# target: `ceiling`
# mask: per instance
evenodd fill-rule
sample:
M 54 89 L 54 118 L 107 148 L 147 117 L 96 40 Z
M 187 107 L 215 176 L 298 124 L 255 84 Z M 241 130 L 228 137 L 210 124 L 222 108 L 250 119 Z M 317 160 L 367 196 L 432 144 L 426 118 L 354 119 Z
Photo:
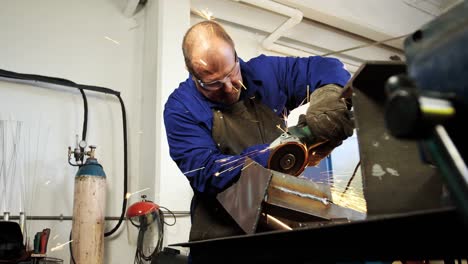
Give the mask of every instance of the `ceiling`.
M 385 60 L 395 55 L 404 59 L 403 41 L 407 35 L 411 34 L 462 0 L 315 0 L 191 0 L 191 7 L 192 13 L 202 17 L 208 16 L 257 33 L 256 41 L 260 41 L 262 52 L 267 50 L 276 53 L 297 56 L 313 55 L 332 56 L 339 58 L 345 63 L 350 71 L 355 70 L 365 60 Z M 247 35 L 240 34 L 240 38 Z
M 309 19 L 318 22 L 376 41 L 380 41 L 410 34 L 455 5 L 463 1 L 461 0 L 361 0 L 275 0 L 276 2 L 299 9 L 303 14 L 305 19 Z M 387 45 L 402 49 L 402 39 L 388 42 Z

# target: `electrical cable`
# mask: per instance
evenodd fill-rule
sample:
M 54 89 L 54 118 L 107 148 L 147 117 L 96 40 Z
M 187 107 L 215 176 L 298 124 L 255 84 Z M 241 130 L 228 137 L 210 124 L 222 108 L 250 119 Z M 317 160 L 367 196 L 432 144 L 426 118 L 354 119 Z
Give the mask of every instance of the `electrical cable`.
M 120 92 L 107 88 L 103 87 L 87 85 L 78 84 L 69 80 L 55 77 L 44 76 L 40 75 L 26 74 L 18 73 L 1 69 L 0 70 L 0 77 L 22 81 L 29 83 L 33 85 L 38 85 L 41 83 L 45 83 L 58 85 L 63 86 L 76 88 L 80 88 L 84 90 L 88 90 L 96 92 L 109 94 L 116 95 L 120 95 Z
M 134 261 L 135 264 L 143 264 L 151 260 L 155 257 L 162 251 L 164 239 L 164 224 L 167 224 L 164 219 L 164 212 L 159 208 L 158 211 L 151 214 L 151 218 L 149 215 L 143 215 L 139 217 L 139 224 L 134 223 L 130 218 L 130 222 L 139 229 L 138 233 L 137 244 Z M 155 221 L 157 225 L 157 232 L 158 232 L 156 245 L 150 254 L 145 254 L 145 248 L 149 245 L 145 245 L 145 235 L 151 236 L 154 229 L 150 228 L 153 222 L 149 222 L 148 219 Z M 164 207 L 159 207 L 165 209 L 171 211 Z
M 355 167 L 355 168 L 352 175 L 349 180 L 346 186 L 341 195 L 344 195 L 349 188 L 354 178 L 361 163 L 361 160 L 359 160 L 359 161 Z
M 83 123 L 82 132 L 82 140 L 86 141 L 87 132 L 88 112 L 88 104 L 86 95 L 83 89 L 82 88 L 78 88 L 81 94 L 83 99 L 84 113 Z M 76 263 L 74 257 L 72 249 L 72 245 L 70 242 L 69 246 L 69 250 L 71 259 L 73 264 L 75 264 Z M 70 165 L 75 166 L 81 167 L 82 165 L 73 164 L 70 162 L 70 158 L 69 156 L 68 162 Z M 81 164 L 83 164 L 84 155 L 82 155 L 80 159 L 81 159 Z M 80 153 L 84 153 L 84 147 L 80 149 Z M 70 232 L 70 241 L 72 238 L 72 229 Z
M 72 250 L 72 243 L 69 243 L 69 247 L 70 255 L 72 263 L 72 264 L 76 264 Z M 70 231 L 69 240 L 70 242 L 72 239 L 72 231 Z
M 406 34 L 395 37 L 393 37 L 378 41 L 376 41 L 369 43 L 341 50 L 335 51 L 330 52 L 319 55 L 324 57 L 334 55 L 340 54 L 345 52 L 359 49 L 368 47 L 375 46 L 391 41 L 403 38 L 405 38 L 411 35 L 412 34 Z
M 123 125 L 124 155 L 124 177 L 123 200 L 121 216 L 116 225 L 112 230 L 105 233 L 104 236 L 106 237 L 111 235 L 116 232 L 121 225 L 124 219 L 126 210 L 127 202 L 126 196 L 128 187 L 127 181 L 128 179 L 128 163 L 127 142 L 127 127 L 126 112 L 124 103 L 120 95 L 116 95 L 118 98 L 121 105 L 122 117 Z
M 175 215 L 172 211 L 165 207 L 159 206 L 158 211 L 150 214 L 152 215 L 143 215 L 139 217 L 139 223 L 135 222 L 130 218 L 130 223 L 134 226 L 139 229 L 138 234 L 136 252 L 135 250 L 134 264 L 142 264 L 147 263 L 144 261 L 150 261 L 154 258 L 163 250 L 164 234 L 164 225 L 170 226 L 174 226 L 176 223 L 176 219 Z M 154 229 L 151 228 L 153 221 L 147 221 L 150 219 L 157 223 L 157 229 L 158 235 L 156 244 L 151 254 L 145 254 L 145 246 L 145 235 L 151 236 Z M 174 217 L 174 222 L 170 224 L 165 221 L 165 213 L 162 209 L 166 210 L 170 214 Z
M 170 224 L 168 224 L 168 223 L 164 221 L 164 212 L 161 211 L 163 222 L 165 224 L 169 226 L 173 226 L 175 225 L 177 220 L 175 215 L 172 211 L 165 207 L 161 206 L 159 207 L 164 209 L 170 213 L 174 219 L 174 223 Z
M 82 95 L 83 100 L 84 112 L 83 124 L 82 131 L 82 140 L 85 141 L 86 141 L 87 130 L 88 114 L 88 107 L 87 98 L 83 88 L 79 87 L 78 89 Z M 82 155 L 80 159 L 81 159 L 81 164 L 83 164 L 84 160 L 84 155 Z M 84 153 L 84 148 L 82 147 L 80 147 L 80 153 Z M 70 161 L 69 162 L 70 164 Z
M 85 140 L 86 142 L 87 131 L 88 113 L 88 104 L 86 95 L 84 92 L 83 88 L 79 87 L 78 88 L 79 90 L 82 95 L 84 108 L 83 129 L 82 127 L 82 140 Z

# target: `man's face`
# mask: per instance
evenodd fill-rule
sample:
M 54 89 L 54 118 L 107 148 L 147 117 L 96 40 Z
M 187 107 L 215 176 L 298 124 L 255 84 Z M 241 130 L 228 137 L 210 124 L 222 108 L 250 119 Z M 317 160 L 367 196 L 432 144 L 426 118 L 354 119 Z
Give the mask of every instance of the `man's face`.
M 240 69 L 240 65 L 235 50 L 230 46 L 225 43 L 218 43 L 215 49 L 209 51 L 201 52 L 192 56 L 193 64 L 193 78 L 199 92 L 212 101 L 228 105 L 235 103 L 239 100 L 240 95 L 242 78 Z

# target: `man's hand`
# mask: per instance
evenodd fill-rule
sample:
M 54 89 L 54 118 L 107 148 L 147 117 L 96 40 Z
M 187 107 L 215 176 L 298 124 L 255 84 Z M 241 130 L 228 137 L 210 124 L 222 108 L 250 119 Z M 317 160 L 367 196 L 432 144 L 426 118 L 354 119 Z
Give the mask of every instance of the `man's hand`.
M 336 147 L 342 144 L 342 141 L 349 137 L 353 134 L 354 123 L 351 119 L 351 115 L 345 101 L 341 96 L 343 89 L 337 85 L 329 84 L 316 90 L 311 94 L 310 103 L 306 113 L 305 120 L 307 125 L 318 142 L 327 142 L 313 149 L 309 154 L 309 165 L 313 166 L 318 164 L 319 161 L 328 155 Z

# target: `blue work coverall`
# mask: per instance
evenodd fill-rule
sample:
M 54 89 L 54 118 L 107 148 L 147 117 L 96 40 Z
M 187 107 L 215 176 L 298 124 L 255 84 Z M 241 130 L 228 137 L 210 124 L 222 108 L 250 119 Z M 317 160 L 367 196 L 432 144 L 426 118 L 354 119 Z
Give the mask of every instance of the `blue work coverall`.
M 164 116 L 165 125 L 171 157 L 188 179 L 195 193 L 201 193 L 216 194 L 223 190 L 239 177 L 241 167 L 217 176 L 213 175 L 221 170 L 220 163 L 215 161 L 233 156 L 222 154 L 218 148 L 212 137 L 213 115 L 212 108 L 221 109 L 225 106 L 210 101 L 198 91 L 190 75 L 169 97 L 165 105 Z M 241 74 L 247 90 L 242 89 L 241 99 L 254 95 L 279 116 L 292 110 L 305 101 L 308 85 L 310 93 L 322 86 L 329 84 L 345 85 L 351 76 L 338 59 L 317 56 L 301 58 L 268 56 L 261 55 L 246 62 L 240 59 Z M 252 158 L 265 167 L 269 153 Z M 265 145 L 257 145 L 249 148 L 239 155 L 255 150 L 264 149 Z

